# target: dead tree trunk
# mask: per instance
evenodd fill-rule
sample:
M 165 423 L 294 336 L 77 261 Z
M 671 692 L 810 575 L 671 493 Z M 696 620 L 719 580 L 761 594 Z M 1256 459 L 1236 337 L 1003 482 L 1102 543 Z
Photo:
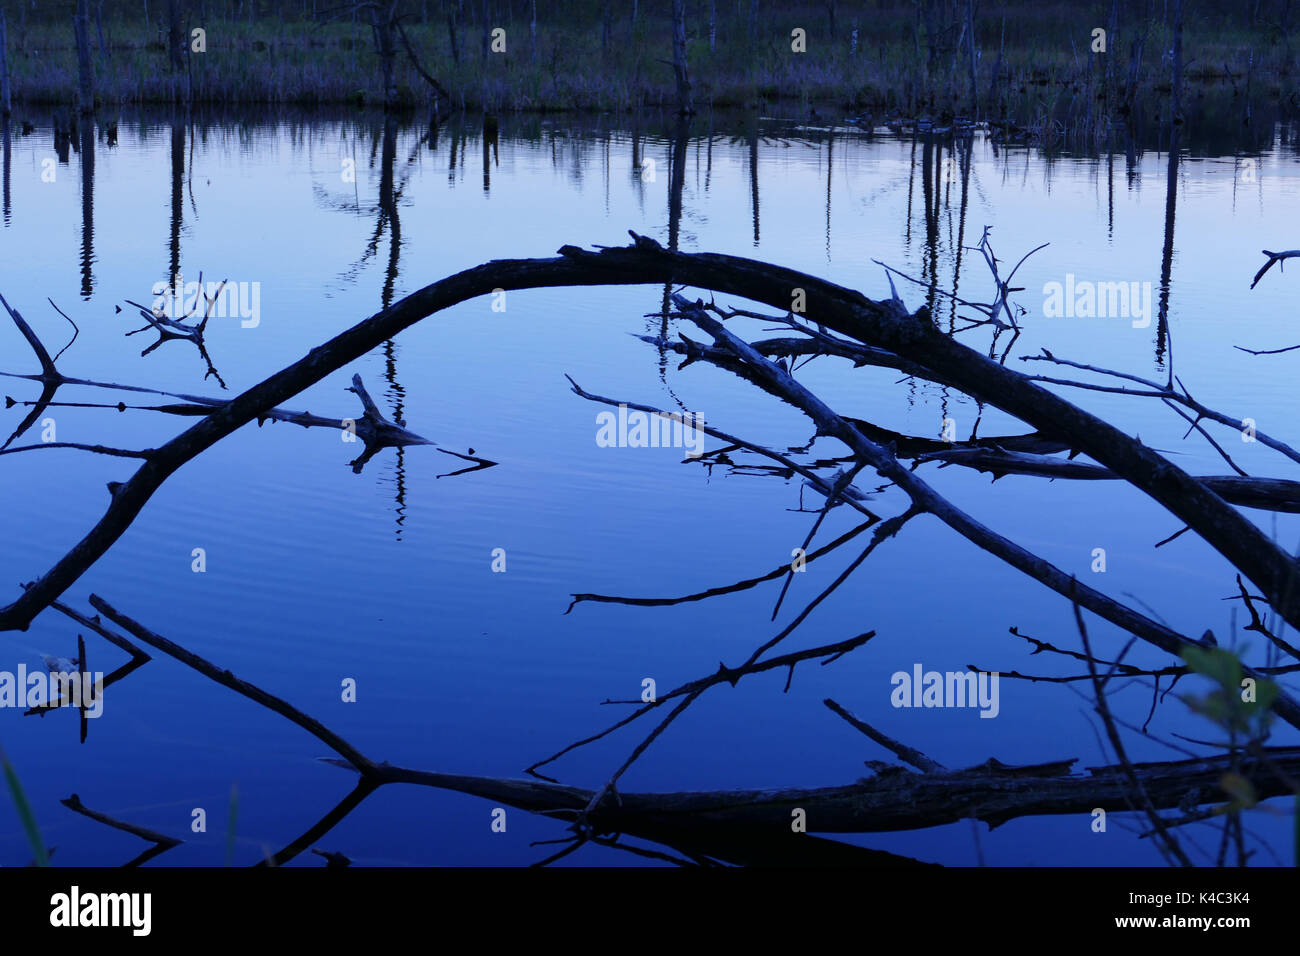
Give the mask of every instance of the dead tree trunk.
M 461 60 L 457 25 L 454 12 L 449 12 L 447 16 L 447 26 L 453 62 L 456 66 L 460 65 Z
M 673 18 L 673 64 L 676 80 L 676 91 L 678 114 L 689 115 L 694 113 L 688 67 L 686 44 L 686 25 L 685 0 L 673 0 L 672 12 Z
M 183 13 L 183 0 L 169 0 L 168 15 L 168 37 L 169 67 L 173 74 L 182 72 L 185 66 L 184 51 L 184 39 L 182 27 Z
M 491 36 L 491 28 L 487 0 L 483 0 L 481 7 L 481 58 L 483 63 L 487 62 L 489 52 Z
M 97 0 L 95 7 L 95 15 L 97 39 L 97 48 L 100 56 L 107 60 L 110 57 L 109 50 L 106 40 L 103 23 L 103 0 Z
M 978 121 L 977 71 L 976 60 L 977 55 L 974 13 L 974 0 L 966 0 L 967 37 L 971 106 L 971 120 Z
M 398 93 L 395 83 L 396 39 L 395 34 L 400 26 L 397 17 L 397 2 L 395 0 L 385 9 L 374 3 L 366 5 L 376 51 L 380 62 L 380 76 L 384 108 L 389 109 L 396 104 Z M 408 50 L 414 61 L 415 57 L 408 44 Z
M 93 62 L 91 58 L 89 36 L 89 19 L 88 0 L 78 0 L 75 22 L 75 31 L 78 55 L 79 85 L 78 99 L 80 112 L 84 114 L 94 113 L 94 83 Z
M 924 12 L 924 19 L 927 47 L 927 73 L 932 75 L 936 67 L 939 50 L 939 26 L 937 6 L 937 0 L 924 0 L 923 6 Z
M 8 117 L 11 113 L 11 105 L 10 82 L 7 59 L 7 38 L 5 14 L 0 9 L 0 116 Z
M 1184 0 L 1175 0 L 1173 15 L 1173 50 L 1171 104 L 1170 120 L 1172 124 L 1180 123 L 1182 119 L 1181 110 L 1181 94 L 1183 78 L 1183 22 Z
M 1141 65 L 1146 39 L 1145 33 L 1135 35 L 1130 42 L 1130 57 L 1129 70 L 1124 97 L 1125 108 L 1131 110 L 1137 91 L 1141 69 Z

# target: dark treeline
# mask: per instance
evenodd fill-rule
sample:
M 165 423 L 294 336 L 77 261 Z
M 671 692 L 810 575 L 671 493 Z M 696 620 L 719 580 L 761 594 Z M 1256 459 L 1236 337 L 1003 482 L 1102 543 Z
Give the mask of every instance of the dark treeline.
M 1186 107 L 1185 87 L 1222 86 L 1240 99 L 1246 116 L 1261 103 L 1288 99 L 1295 58 L 1290 0 L 1046 3 L 1023 0 L 830 0 L 794 4 L 760 0 L 630 0 L 617 4 L 547 0 L 389 0 L 383 3 L 295 0 L 281 4 L 243 0 L 84 0 L 76 6 L 1 2 L 8 24 L 8 65 L 16 102 L 76 102 L 78 76 L 91 71 L 98 105 L 150 102 L 357 104 L 502 110 L 760 107 L 773 102 L 799 103 L 814 113 L 832 106 L 879 115 L 962 115 L 1029 126 L 1068 111 L 1090 125 L 1129 111 L 1139 101 Z

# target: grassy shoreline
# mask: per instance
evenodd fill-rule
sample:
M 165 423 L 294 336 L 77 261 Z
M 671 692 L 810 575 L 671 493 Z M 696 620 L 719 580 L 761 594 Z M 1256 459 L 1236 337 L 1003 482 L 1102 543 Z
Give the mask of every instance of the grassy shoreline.
M 813 114 L 832 109 L 912 116 L 970 113 L 971 83 L 969 55 L 953 40 L 928 69 L 926 38 L 909 6 L 869 14 L 842 12 L 833 35 L 821 4 L 773 7 L 757 29 L 737 14 L 718 18 L 712 51 L 707 18 L 688 22 L 688 49 L 697 107 L 762 109 L 777 103 Z M 263 18 L 253 23 L 217 18 L 187 23 L 206 30 L 206 52 L 189 54 L 184 71 L 170 73 L 158 23 L 118 18 L 104 21 L 107 50 L 94 54 L 96 102 L 101 107 L 177 103 L 295 105 L 382 105 L 382 84 L 370 28 L 362 23 Z M 448 22 L 416 17 L 406 28 L 419 59 L 453 97 L 441 107 L 495 112 L 618 111 L 675 106 L 669 19 L 644 14 L 633 24 L 621 13 L 614 21 L 579 6 L 565 21 L 539 21 L 534 45 L 528 19 L 500 19 L 507 51 L 483 53 L 483 24 L 458 24 L 459 64 L 454 59 Z M 976 28 L 975 88 L 980 117 L 1032 123 L 1067 115 L 1113 119 L 1128 75 L 1132 41 L 1140 37 L 1145 48 L 1132 93 L 1147 104 L 1168 99 L 1170 27 L 1156 18 L 1122 24 L 1105 55 L 1089 52 L 1090 31 L 1110 4 L 1098 4 L 1090 17 L 1085 5 L 1049 4 L 982 17 Z M 1206 15 L 1184 23 L 1185 92 L 1221 88 L 1255 103 L 1293 99 L 1295 56 L 1287 38 L 1263 28 L 1248 29 Z M 71 22 L 16 24 L 9 19 L 9 64 L 14 105 L 71 106 L 76 102 L 77 58 Z M 402 107 L 421 110 L 433 105 L 431 89 L 401 53 L 394 77 Z M 792 52 L 790 35 L 797 28 L 807 30 L 807 53 Z M 857 49 L 851 49 L 851 30 L 859 29 Z

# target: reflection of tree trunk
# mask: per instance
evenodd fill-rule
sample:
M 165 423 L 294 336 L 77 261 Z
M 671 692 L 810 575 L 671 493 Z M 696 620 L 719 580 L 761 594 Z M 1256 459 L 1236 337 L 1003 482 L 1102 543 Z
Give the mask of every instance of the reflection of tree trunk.
M 392 302 L 397 280 L 401 237 L 395 183 L 396 147 L 396 120 L 391 116 L 385 118 L 381 154 L 381 175 L 379 195 L 381 226 L 386 222 L 390 238 L 390 251 L 381 300 L 382 307 L 386 309 Z
M 96 147 L 94 121 L 88 117 L 82 117 L 80 124 L 80 134 L 82 233 L 81 268 L 81 295 L 88 300 L 93 291 L 93 239 L 94 235 L 93 204 Z
M 669 188 L 669 248 L 674 251 L 678 250 L 687 153 L 689 137 L 689 125 L 685 117 L 679 117 L 675 129 L 672 145 L 671 172 Z
M 397 376 L 397 346 L 393 339 L 389 339 L 384 343 L 385 376 L 392 399 L 392 409 L 393 421 L 404 421 L 404 403 L 405 391 Z M 395 535 L 400 542 L 406 516 L 407 504 L 407 487 L 405 467 L 405 448 L 399 445 L 395 450 L 394 495 L 397 528 Z
M 1168 310 L 1171 292 L 1171 275 L 1175 228 L 1177 186 L 1180 138 L 1178 127 L 1174 126 L 1171 131 L 1166 189 L 1165 224 L 1162 258 L 1157 328 L 1156 361 L 1162 363 L 1167 348 L 1168 328 Z
M 180 270 L 180 259 L 181 255 L 180 240 L 183 212 L 182 191 L 185 168 L 185 126 L 181 119 L 174 117 L 172 121 L 170 163 L 171 178 L 169 283 L 174 286 Z
M 756 247 L 760 241 L 760 203 L 758 169 L 759 152 L 758 147 L 758 133 L 756 125 L 752 130 L 749 139 L 749 162 L 753 231 L 753 242 Z
M 827 139 L 827 180 L 826 205 L 825 244 L 828 260 L 830 260 L 831 240 L 831 214 L 832 198 L 834 126 L 832 126 Z
M 939 224 L 941 157 L 936 156 L 936 145 L 932 137 L 926 134 L 922 144 L 922 183 L 925 229 L 925 261 L 923 267 L 923 275 L 930 280 L 932 285 L 937 284 Z
M 671 145 L 668 208 L 668 248 L 676 252 L 679 246 L 687 152 L 689 139 L 689 123 L 685 116 L 678 116 Z M 664 287 L 661 313 L 662 320 L 660 336 L 666 339 L 668 332 L 667 324 L 671 305 L 672 282 L 667 282 Z M 661 364 L 666 354 L 662 353 Z
M 962 258 L 965 247 L 964 233 L 969 197 L 969 185 L 973 162 L 973 149 L 974 141 L 973 137 L 957 141 L 960 152 L 961 174 L 961 193 L 958 216 L 958 229 L 956 242 L 952 292 L 953 296 L 949 301 L 949 332 L 955 327 L 957 304 L 957 297 L 961 275 Z M 931 293 L 928 303 L 933 315 L 937 308 L 937 289 Z
M 381 175 L 379 200 L 381 220 L 386 220 L 389 234 L 389 256 L 381 298 L 381 307 L 386 310 L 392 305 L 398 279 L 401 242 L 401 229 L 395 180 L 397 124 L 395 118 L 389 116 L 385 119 L 381 152 Z M 397 363 L 396 344 L 391 338 L 384 343 L 385 375 L 392 400 L 392 420 L 400 425 L 404 420 L 404 390 L 397 378 Z M 406 487 L 404 449 L 398 446 L 396 453 L 395 496 L 398 528 L 397 535 L 400 540 L 406 507 Z
M 10 220 L 11 192 L 11 132 L 9 119 L 6 115 L 0 119 L 2 126 L 2 152 L 3 156 L 2 195 L 3 221 L 7 227 Z
M 78 56 L 79 87 L 78 94 L 79 109 L 84 115 L 94 111 L 94 77 L 89 42 L 88 0 L 78 0 L 75 22 L 75 31 Z
M 1113 241 L 1115 203 L 1114 198 L 1114 161 L 1115 155 L 1111 139 L 1113 132 L 1108 129 L 1107 138 L 1107 185 L 1108 229 L 1108 241 Z
M 482 149 L 483 189 L 485 195 L 489 193 L 491 182 L 491 168 L 493 161 L 497 156 L 499 129 L 497 117 L 490 115 L 485 115 L 483 124 Z

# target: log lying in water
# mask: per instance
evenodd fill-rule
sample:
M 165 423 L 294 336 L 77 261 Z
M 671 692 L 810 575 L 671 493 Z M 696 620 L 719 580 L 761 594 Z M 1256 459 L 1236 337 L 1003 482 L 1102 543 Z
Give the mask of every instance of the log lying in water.
M 1190 811 L 1199 806 L 1229 802 L 1220 782 L 1230 773 L 1250 782 L 1257 800 L 1288 794 L 1300 771 L 1300 746 L 1202 758 L 1088 768 L 1087 773 L 1073 773 L 1074 759 L 1014 767 L 993 759 L 966 769 L 948 770 L 926 759 L 919 764 L 933 768 L 923 773 L 871 761 L 876 774 L 844 786 L 651 793 L 620 793 L 584 817 L 595 832 L 632 834 L 674 846 L 690 845 L 706 853 L 720 842 L 735 848 L 780 837 L 805 837 L 792 832 L 792 815 L 802 809 L 809 833 L 875 833 L 931 827 L 973 818 L 993 826 L 1025 816 L 1134 810 L 1129 773 L 1135 774 L 1154 808 Z M 314 841 L 378 787 L 402 782 L 456 792 L 562 819 L 580 819 L 596 792 L 538 779 L 513 779 L 426 771 L 374 761 L 313 718 L 286 701 L 243 680 L 128 617 L 96 595 L 89 600 L 100 613 L 135 638 L 296 724 L 335 751 L 341 757 L 327 762 L 357 771 L 363 779 L 330 825 L 309 831 Z M 887 747 L 918 763 L 916 754 L 877 734 Z M 299 840 L 294 843 L 300 851 L 312 841 Z M 290 858 L 277 853 L 276 862 Z
M 927 827 L 974 818 L 994 826 L 1024 816 L 1091 812 L 1095 807 L 1117 812 L 1132 811 L 1132 790 L 1122 766 L 1089 767 L 1086 774 L 1068 773 L 1073 760 L 1023 767 L 1010 767 L 993 760 L 964 770 L 920 773 L 897 767 L 847 786 L 812 789 L 781 789 L 655 794 L 620 794 L 621 805 L 600 811 L 602 823 L 621 830 L 647 824 L 683 829 L 717 827 L 789 827 L 793 807 L 807 811 L 809 831 L 835 833 L 870 833 Z M 1218 782 L 1233 768 L 1228 756 L 1132 765 L 1156 808 L 1185 808 L 1228 800 Z M 1238 769 L 1255 782 L 1259 797 L 1288 795 L 1293 792 L 1275 770 L 1294 776 L 1300 768 L 1300 748 L 1271 748 L 1263 758 L 1241 757 Z

